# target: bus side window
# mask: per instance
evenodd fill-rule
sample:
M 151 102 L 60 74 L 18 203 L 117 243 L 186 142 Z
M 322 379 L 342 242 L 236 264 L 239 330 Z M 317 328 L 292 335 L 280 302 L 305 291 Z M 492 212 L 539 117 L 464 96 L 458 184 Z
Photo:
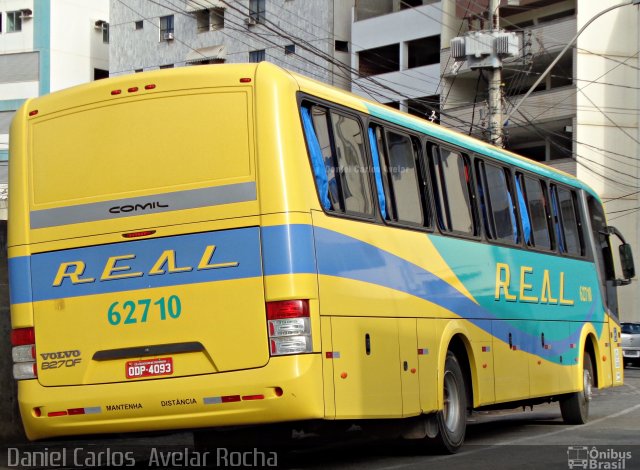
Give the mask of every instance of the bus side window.
M 555 235 L 558 249 L 560 253 L 566 253 L 566 248 L 563 228 L 562 228 L 556 186 L 552 184 L 550 187 L 551 199 L 551 204 L 553 225 L 555 228 Z
M 580 256 L 584 255 L 583 240 L 579 215 L 577 209 L 577 199 L 574 192 L 564 188 L 557 187 L 558 199 L 564 232 L 566 252 L 571 255 L 576 256 Z
M 524 189 L 522 174 L 516 174 L 515 180 L 516 192 L 516 197 L 519 210 L 521 223 L 523 232 L 524 241 L 527 246 L 534 246 L 534 240 L 531 219 L 526 200 L 526 195 Z
M 329 132 L 328 117 L 328 111 L 324 108 L 317 106 L 302 106 L 301 111 L 304 131 L 308 147 L 317 188 L 322 205 L 324 209 L 342 212 L 343 208 L 335 170 L 337 166 L 331 144 Z
M 575 256 L 580 256 L 584 255 L 584 247 L 583 236 L 581 231 L 582 227 L 577 210 L 577 199 L 574 192 L 564 188 L 555 185 L 551 185 L 552 208 L 556 225 L 556 232 L 558 236 L 558 244 L 560 252 Z
M 535 247 L 548 250 L 552 249 L 550 230 L 549 224 L 550 216 L 546 199 L 546 193 L 544 190 L 544 183 L 537 179 L 525 176 L 520 181 L 524 180 L 524 187 L 525 197 L 530 216 L 531 226 L 532 230 L 533 244 Z
M 373 208 L 369 183 L 368 168 L 364 151 L 364 137 L 359 123 L 356 119 L 331 111 L 332 128 L 337 157 L 339 177 L 345 213 L 369 216 L 373 215 Z
M 613 257 L 609 237 L 604 230 L 606 226 L 606 221 L 603 207 L 597 199 L 588 194 L 587 201 L 591 223 L 591 227 L 595 244 L 594 249 L 598 264 L 600 282 L 605 291 L 605 296 L 607 304 L 612 311 L 617 315 L 618 313 L 617 300 L 615 282 L 616 277 Z
M 476 236 L 478 233 L 474 217 L 471 194 L 471 174 L 469 161 L 466 156 L 458 152 L 431 144 L 429 148 L 432 164 L 432 174 L 434 194 L 436 200 L 437 218 L 440 228 L 444 231 Z
M 387 160 L 385 165 L 387 179 L 391 185 L 394 202 L 395 221 L 421 225 L 424 224 L 417 157 L 416 150 L 410 136 L 391 131 L 386 131 L 386 150 Z
M 386 146 L 383 139 L 383 130 L 378 126 L 368 128 L 370 145 L 372 152 L 373 167 L 377 190 L 379 203 L 382 217 L 386 220 L 395 220 L 394 211 L 392 189 L 388 180 L 388 174 L 386 152 Z
M 484 218 L 487 225 L 487 235 L 491 238 L 504 242 L 513 243 L 519 243 L 519 237 L 518 228 L 514 203 L 512 197 L 512 192 L 509 186 L 506 169 L 492 164 L 479 161 L 478 168 L 480 177 L 479 190 L 481 194 Z

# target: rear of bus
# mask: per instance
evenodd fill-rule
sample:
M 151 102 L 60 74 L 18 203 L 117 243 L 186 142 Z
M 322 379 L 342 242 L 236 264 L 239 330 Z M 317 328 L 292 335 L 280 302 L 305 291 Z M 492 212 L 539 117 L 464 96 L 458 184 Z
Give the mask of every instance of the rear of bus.
M 14 374 L 18 382 L 19 406 L 29 439 L 78 434 L 156 430 L 260 423 L 321 417 L 323 413 L 319 330 L 312 244 L 297 244 L 293 254 L 288 223 L 309 224 L 300 201 L 296 216 L 290 194 L 283 189 L 287 171 L 298 171 L 283 162 L 284 149 L 301 144 L 301 137 L 285 139 L 275 130 L 297 113 L 294 80 L 270 65 L 252 65 L 197 67 L 125 76 L 89 84 L 28 101 L 18 112 L 11 129 L 9 258 Z M 294 255 L 307 260 L 308 272 L 296 278 L 279 267 Z M 301 175 L 292 180 L 304 187 Z

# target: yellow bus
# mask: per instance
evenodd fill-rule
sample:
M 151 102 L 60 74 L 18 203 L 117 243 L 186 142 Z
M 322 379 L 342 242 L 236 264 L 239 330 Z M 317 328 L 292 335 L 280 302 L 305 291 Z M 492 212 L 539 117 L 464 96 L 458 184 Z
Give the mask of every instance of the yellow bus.
M 599 196 L 578 180 L 498 148 L 266 63 L 192 67 L 115 77 L 26 101 L 11 126 L 9 234 L 8 238 L 14 375 L 18 382 L 19 405 L 27 436 L 32 440 L 65 435 L 203 428 L 289 422 L 309 423 L 379 419 L 412 426 L 406 435 L 433 440 L 451 453 L 463 444 L 468 411 L 558 401 L 566 422 L 585 423 L 593 387 L 608 387 L 624 383 L 615 288 L 635 275 L 628 245 L 621 240 L 623 278 L 616 280 L 609 236 L 619 232 L 607 226 Z

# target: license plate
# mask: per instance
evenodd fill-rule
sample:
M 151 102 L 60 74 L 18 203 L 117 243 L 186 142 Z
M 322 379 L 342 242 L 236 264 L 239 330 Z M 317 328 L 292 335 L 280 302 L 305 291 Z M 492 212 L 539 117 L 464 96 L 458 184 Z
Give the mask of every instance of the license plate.
M 171 357 L 167 358 L 159 358 L 146 360 L 132 361 L 126 362 L 125 367 L 126 378 L 128 379 L 150 377 L 173 375 L 173 362 Z
M 640 357 L 640 351 L 623 351 L 623 356 L 626 357 L 633 357 L 635 358 Z

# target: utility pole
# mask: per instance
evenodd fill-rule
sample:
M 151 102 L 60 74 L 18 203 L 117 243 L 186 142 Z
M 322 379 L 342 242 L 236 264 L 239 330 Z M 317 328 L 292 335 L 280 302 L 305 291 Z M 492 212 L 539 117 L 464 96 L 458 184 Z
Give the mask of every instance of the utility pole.
M 517 56 L 519 52 L 519 38 L 515 33 L 499 31 L 499 8 L 500 0 L 489 0 L 488 22 L 484 30 L 471 32 L 462 37 L 456 37 L 451 40 L 451 55 L 458 63 L 466 61 L 470 69 L 488 70 L 490 78 L 488 91 L 489 95 L 489 139 L 494 145 L 503 146 L 502 117 L 502 59 Z
M 489 70 L 490 79 L 488 92 L 489 96 L 489 130 L 490 142 L 499 147 L 503 147 L 502 106 L 502 66 L 501 62 L 499 67 L 494 67 Z M 489 5 L 488 19 L 489 23 L 489 29 L 491 33 L 499 33 L 499 8 L 500 0 L 490 0 Z

